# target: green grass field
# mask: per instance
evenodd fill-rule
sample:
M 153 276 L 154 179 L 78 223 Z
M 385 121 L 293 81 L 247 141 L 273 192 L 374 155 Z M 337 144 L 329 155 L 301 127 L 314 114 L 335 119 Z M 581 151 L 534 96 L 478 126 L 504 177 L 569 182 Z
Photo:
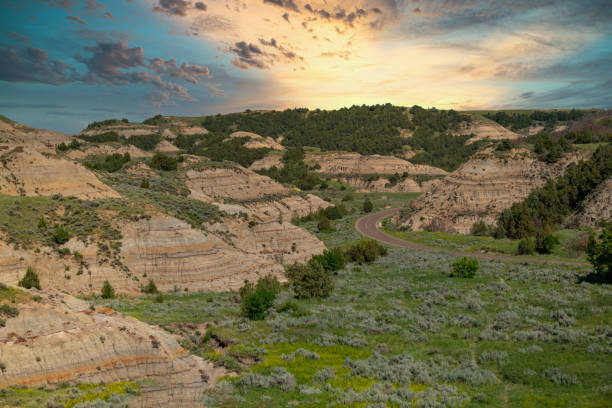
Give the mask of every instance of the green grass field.
M 612 398 L 612 357 L 610 339 L 612 332 L 612 291 L 610 287 L 576 282 L 577 276 L 588 273 L 591 267 L 484 261 L 473 279 L 450 277 L 451 266 L 456 258 L 439 252 L 423 252 L 405 248 L 389 248 L 388 255 L 369 265 L 348 265 L 335 276 L 335 290 L 328 299 L 294 300 L 290 289 L 283 288 L 266 320 L 250 321 L 241 316 L 237 294 L 229 292 L 215 293 L 168 293 L 158 302 L 154 296 L 108 300 L 90 299 L 148 322 L 158 324 L 182 337 L 181 343 L 193 353 L 207 358 L 237 374 L 226 378 L 203 398 L 208 407 L 428 407 L 437 406 L 488 407 L 608 407 Z M 332 221 L 336 232 L 318 233 L 313 222 L 304 224 L 329 246 L 346 244 L 360 238 L 352 225 L 362 214 L 360 208 L 364 194 L 352 193 L 352 198 L 343 203 L 352 212 L 341 220 Z M 415 195 L 366 194 L 372 197 L 377 209 L 411 199 Z M 321 194 L 332 200 L 341 200 L 347 191 L 334 188 Z

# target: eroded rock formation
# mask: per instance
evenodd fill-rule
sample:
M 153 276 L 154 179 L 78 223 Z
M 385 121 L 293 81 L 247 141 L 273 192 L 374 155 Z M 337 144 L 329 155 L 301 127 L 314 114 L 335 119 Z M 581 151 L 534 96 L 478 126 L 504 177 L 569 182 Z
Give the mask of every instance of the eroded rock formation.
M 19 311 L 18 316 L 6 319 L 5 327 L 0 327 L 0 360 L 4 365 L 0 378 L 0 389 L 14 384 L 32 387 L 43 385 L 55 386 L 65 383 L 89 383 L 148 380 L 142 386 L 142 393 L 130 406 L 163 407 L 196 407 L 203 392 L 215 383 L 224 373 L 223 369 L 214 368 L 212 364 L 190 354 L 178 345 L 174 337 L 167 332 L 106 308 L 93 308 L 86 302 L 59 292 L 43 292 L 32 290 L 30 294 L 40 296 L 37 302 L 26 296 L 20 296 L 15 306 Z
M 427 230 L 468 233 L 474 223 L 481 220 L 492 225 L 503 209 L 509 208 L 512 204 L 525 198 L 533 189 L 543 185 L 548 178 L 555 178 L 561 175 L 566 165 L 579 159 L 578 155 L 573 155 L 553 165 L 547 164 L 539 160 L 528 149 L 515 149 L 506 154 L 495 154 L 491 148 L 477 154 L 460 168 L 443 179 L 433 184 L 429 191 L 411 203 L 410 210 L 396 220 L 400 225 L 415 230 Z

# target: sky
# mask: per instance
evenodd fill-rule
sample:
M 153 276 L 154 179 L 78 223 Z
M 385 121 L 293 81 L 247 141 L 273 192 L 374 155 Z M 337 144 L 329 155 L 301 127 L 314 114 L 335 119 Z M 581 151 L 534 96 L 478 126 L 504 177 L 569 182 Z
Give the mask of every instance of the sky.
M 74 134 L 94 120 L 125 118 L 135 122 L 158 114 L 196 116 L 242 111 L 246 109 L 281 109 L 297 107 L 331 109 L 354 105 L 384 103 L 463 110 L 523 108 L 612 108 L 612 5 L 609 0 L 506 0 L 37 0 L 0 0 L 0 114 L 27 125 Z

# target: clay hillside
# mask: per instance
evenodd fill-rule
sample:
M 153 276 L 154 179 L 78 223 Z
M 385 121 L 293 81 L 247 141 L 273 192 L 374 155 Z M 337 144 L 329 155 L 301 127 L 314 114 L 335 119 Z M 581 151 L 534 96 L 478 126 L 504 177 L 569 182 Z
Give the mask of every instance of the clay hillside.
M 496 126 L 505 126 L 528 136 L 513 140 L 509 138 L 478 151 L 457 169 L 441 180 L 433 182 L 429 190 L 415 201 L 394 220 L 400 227 L 411 230 L 445 231 L 465 234 L 470 232 L 476 223 L 496 226 L 502 213 L 512 207 L 514 216 L 518 214 L 519 204 L 525 200 L 539 200 L 537 190 L 546 185 L 552 189 L 557 179 L 560 192 L 568 184 L 585 190 L 579 193 L 580 203 L 572 203 L 567 209 L 576 214 L 561 220 L 568 226 L 595 226 L 610 220 L 609 206 L 602 203 L 609 201 L 609 183 L 606 179 L 609 172 L 609 143 L 612 132 L 610 121 L 612 114 L 608 111 L 574 111 L 546 112 L 537 111 L 520 113 L 488 113 L 484 115 L 488 121 L 497 120 Z M 587 177 L 588 184 L 581 184 L 576 177 Z M 541 129 L 538 133 L 529 135 L 535 126 Z M 570 172 L 567 166 L 575 163 Z
M 292 218 L 308 215 L 330 205 L 317 197 L 288 188 L 269 178 L 230 162 L 219 163 L 200 156 L 183 156 L 179 159 L 164 154 L 151 158 L 162 143 L 172 139 L 160 139 L 165 130 L 183 130 L 175 121 L 168 127 L 113 122 L 91 127 L 76 138 L 29 128 L 6 120 L 3 124 L 0 198 L 5 222 L 2 229 L 0 281 L 14 286 L 28 267 L 35 268 L 44 288 L 66 289 L 73 294 L 99 292 L 104 281 L 109 281 L 119 293 L 138 293 L 147 280 L 154 280 L 161 290 L 184 289 L 192 290 L 237 288 L 246 280 L 272 272 L 282 278 L 282 264 L 305 261 L 326 248 L 319 240 L 305 230 L 290 223 Z
M 104 384 L 114 384 L 107 387 L 115 393 L 114 406 L 122 406 L 129 401 L 130 406 L 163 407 L 196 407 L 204 391 L 215 383 L 226 371 L 222 368 L 215 368 L 212 363 L 190 354 L 178 344 L 176 339 L 166 331 L 120 314 L 108 308 L 96 307 L 61 292 L 12 289 L 0 284 L 0 299 L 9 303 L 2 303 L 4 315 L 0 327 L 0 359 L 3 363 L 0 378 L 0 388 L 18 386 L 42 389 L 53 389 L 63 384 L 76 383 L 101 384 L 87 388 L 74 388 L 64 400 L 58 399 L 55 404 L 63 406 L 86 398 L 88 390 L 91 396 L 96 396 L 96 391 L 108 392 Z

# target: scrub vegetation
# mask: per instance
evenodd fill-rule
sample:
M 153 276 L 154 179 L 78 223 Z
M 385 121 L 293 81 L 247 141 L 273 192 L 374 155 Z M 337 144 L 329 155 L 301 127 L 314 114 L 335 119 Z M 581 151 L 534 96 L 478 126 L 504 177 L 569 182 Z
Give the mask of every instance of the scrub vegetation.
M 471 261 L 440 253 L 388 247 L 372 263 L 349 261 L 331 275 L 334 289 L 325 297 L 301 297 L 292 285 L 282 285 L 261 321 L 246 318 L 239 293 L 166 293 L 161 301 L 151 296 L 91 300 L 162 327 L 182 337 L 181 344 L 189 350 L 237 374 L 224 379 L 202 399 L 208 406 L 231 407 L 288 406 L 327 407 L 536 406 L 607 406 L 612 396 L 610 369 L 612 358 L 610 346 L 612 290 L 609 286 L 579 281 L 594 270 L 590 265 L 572 266 L 479 260 L 477 272 L 469 279 L 458 278 L 452 264 L 467 265 L 468 273 L 475 268 Z M 393 195 L 351 193 L 351 200 L 341 201 L 347 191 L 333 188 L 320 194 L 347 209 L 347 214 L 331 222 L 335 231 L 318 233 L 315 219 L 300 223 L 318 235 L 330 248 L 341 245 L 344 252 L 360 240 L 352 225 L 362 214 L 366 195 L 377 209 L 398 199 Z

